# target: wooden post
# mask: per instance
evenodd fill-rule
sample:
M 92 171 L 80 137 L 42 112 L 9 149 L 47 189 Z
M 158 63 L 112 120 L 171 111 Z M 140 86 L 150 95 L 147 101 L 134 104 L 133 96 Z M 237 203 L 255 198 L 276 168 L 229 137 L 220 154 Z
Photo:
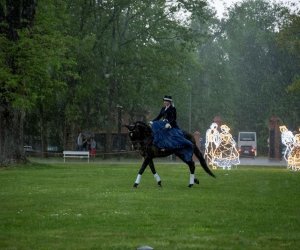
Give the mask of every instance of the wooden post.
M 282 159 L 281 158 L 280 149 L 281 136 L 279 128 L 280 119 L 276 116 L 272 116 L 269 120 L 269 159 L 278 160 Z

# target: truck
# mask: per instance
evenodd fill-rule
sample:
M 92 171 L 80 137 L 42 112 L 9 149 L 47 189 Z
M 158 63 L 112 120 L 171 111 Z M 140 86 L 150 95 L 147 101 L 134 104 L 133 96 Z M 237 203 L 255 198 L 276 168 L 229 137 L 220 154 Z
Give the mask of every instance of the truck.
M 241 157 L 250 157 L 255 158 L 257 155 L 257 139 L 256 132 L 239 132 L 238 137 L 238 145 L 237 143 L 239 153 Z

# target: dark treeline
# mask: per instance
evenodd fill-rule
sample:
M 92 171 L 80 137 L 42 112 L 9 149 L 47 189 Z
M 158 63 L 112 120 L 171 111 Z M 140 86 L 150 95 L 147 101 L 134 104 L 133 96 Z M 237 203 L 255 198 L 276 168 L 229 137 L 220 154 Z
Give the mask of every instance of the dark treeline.
M 235 136 L 239 130 L 257 131 L 262 145 L 266 142 L 268 135 L 268 119 L 275 114 L 291 129 L 297 129 L 300 124 L 299 99 L 299 68 L 300 56 L 299 35 L 300 25 L 299 10 L 292 11 L 288 8 L 260 0 L 249 0 L 231 7 L 225 19 L 217 19 L 214 11 L 205 1 L 193 0 L 168 1 L 164 0 L 147 0 L 143 1 L 125 0 L 104 1 L 88 0 L 0 1 L 0 164 L 24 160 L 23 145 L 27 135 L 38 137 L 45 152 L 48 144 L 64 145 L 74 138 L 79 129 L 94 131 L 103 131 L 108 135 L 117 130 L 118 104 L 123 107 L 123 113 L 131 120 L 155 116 L 161 105 L 162 96 L 166 94 L 172 95 L 178 112 L 180 126 L 184 129 L 197 130 L 204 133 L 216 115 L 220 115 Z M 108 152 L 112 145 L 108 138 Z

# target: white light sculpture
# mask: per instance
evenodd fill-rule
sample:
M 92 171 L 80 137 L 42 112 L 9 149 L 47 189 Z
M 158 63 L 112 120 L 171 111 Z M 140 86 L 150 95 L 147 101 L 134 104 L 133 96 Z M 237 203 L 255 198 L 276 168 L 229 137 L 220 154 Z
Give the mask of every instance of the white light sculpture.
M 288 158 L 291 152 L 292 147 L 293 147 L 294 140 L 294 136 L 292 132 L 288 130 L 286 126 L 284 124 L 283 126 L 279 126 L 279 128 L 281 132 L 281 140 L 282 144 L 286 147 L 285 150 L 284 155 L 283 155 L 285 160 L 288 161 Z
M 220 137 L 218 129 L 217 131 L 218 126 L 217 123 L 212 123 L 210 126 L 210 127 L 206 132 L 205 151 L 204 156 L 209 165 L 211 165 L 214 170 L 216 167 L 215 165 L 214 167 L 213 160 L 214 152 L 217 147 L 220 143 Z
M 230 170 L 232 165 L 236 165 L 240 164 L 239 155 L 238 151 L 236 147 L 236 143 L 229 131 L 230 131 L 230 128 L 226 125 L 222 125 L 221 128 L 221 132 L 219 135 L 220 142 L 217 146 L 213 153 L 213 157 L 212 160 L 213 164 L 215 164 L 219 167 Z
M 290 153 L 288 157 L 288 167 L 295 171 L 300 171 L 300 134 L 296 134 L 294 137 L 293 144 L 292 144 Z

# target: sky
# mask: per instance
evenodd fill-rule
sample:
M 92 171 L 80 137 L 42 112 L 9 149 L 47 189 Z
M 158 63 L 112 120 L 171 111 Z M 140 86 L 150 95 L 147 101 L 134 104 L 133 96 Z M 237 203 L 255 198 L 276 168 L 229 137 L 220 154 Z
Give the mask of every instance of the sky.
M 229 7 L 238 2 L 243 2 L 240 0 L 207 0 L 207 2 L 213 6 L 214 6 L 217 12 L 217 16 L 222 19 L 224 11 Z M 269 0 L 270 2 L 283 3 L 281 4 L 286 5 L 289 3 L 294 3 L 299 9 L 300 7 L 300 1 L 298 0 Z

